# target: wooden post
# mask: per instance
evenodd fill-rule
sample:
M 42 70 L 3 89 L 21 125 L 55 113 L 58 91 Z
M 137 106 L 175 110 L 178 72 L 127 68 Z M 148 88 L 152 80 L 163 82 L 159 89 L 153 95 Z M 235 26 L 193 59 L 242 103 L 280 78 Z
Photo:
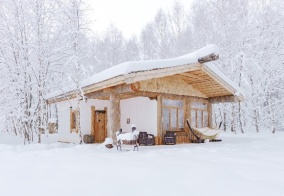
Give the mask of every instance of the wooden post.
M 107 137 L 108 133 L 107 135 L 108 131 L 108 125 L 107 127 L 108 123 L 108 116 L 107 107 L 104 107 L 105 115 L 106 113 L 105 118 L 105 137 Z
M 190 119 L 191 115 L 190 106 L 190 102 L 189 98 L 185 98 L 184 105 L 184 129 L 186 133 L 190 133 L 189 132 L 186 122 L 186 120 L 187 118 L 190 122 L 191 118 Z
M 156 144 L 158 145 L 162 144 L 162 99 L 161 95 L 158 95 L 157 98 L 157 140 Z
M 116 136 L 115 134 L 117 130 L 118 132 L 121 127 L 120 126 L 120 100 L 118 96 L 118 95 L 113 92 L 110 92 L 110 117 L 109 122 L 108 137 L 110 137 L 114 140 L 112 141 L 116 141 Z
M 208 127 L 213 128 L 212 117 L 212 104 L 208 102 L 207 105 L 208 103 Z
M 95 106 L 91 106 L 91 133 L 94 137 L 95 133 L 95 131 L 94 133 L 95 129 Z

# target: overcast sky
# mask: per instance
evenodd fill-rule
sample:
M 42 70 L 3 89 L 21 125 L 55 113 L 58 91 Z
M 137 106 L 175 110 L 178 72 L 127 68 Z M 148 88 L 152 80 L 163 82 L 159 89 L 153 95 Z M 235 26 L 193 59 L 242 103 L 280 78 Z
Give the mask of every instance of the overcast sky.
M 93 21 L 93 30 L 97 31 L 100 33 L 106 29 L 111 22 L 120 29 L 123 33 L 125 37 L 130 37 L 134 34 L 139 34 L 144 26 L 153 19 L 155 15 L 159 8 L 164 8 L 162 9 L 168 10 L 171 8 L 175 1 L 181 2 L 185 7 L 189 7 L 192 0 L 91 0 L 92 4 L 91 3 L 92 14 L 91 18 Z

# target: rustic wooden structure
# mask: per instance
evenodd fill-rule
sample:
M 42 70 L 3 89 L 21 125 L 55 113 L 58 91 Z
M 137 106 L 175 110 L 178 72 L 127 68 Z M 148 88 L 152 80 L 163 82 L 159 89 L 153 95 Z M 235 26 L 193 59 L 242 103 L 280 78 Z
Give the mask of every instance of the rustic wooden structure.
M 238 102 L 243 100 L 244 96 L 237 87 L 233 85 L 225 76 L 216 71 L 216 66 L 210 62 L 218 59 L 218 54 L 210 53 L 208 55 L 202 56 L 193 62 L 186 63 L 186 59 L 179 63 L 179 58 L 175 64 L 173 60 L 161 60 L 158 64 L 173 64 L 165 66 L 157 66 L 152 68 L 146 69 L 141 65 L 136 65 L 142 67 L 125 73 L 115 75 L 99 81 L 85 84 L 82 88 L 85 96 L 88 100 L 109 100 L 109 107 L 102 110 L 97 110 L 92 106 L 91 111 L 92 121 L 91 130 L 96 142 L 102 142 L 107 137 L 112 137 L 115 141 L 115 132 L 119 130 L 121 126 L 120 102 L 123 100 L 138 97 L 147 97 L 151 100 L 156 101 L 157 112 L 155 142 L 157 144 L 162 144 L 164 134 L 168 131 L 176 131 L 176 142 L 181 143 L 190 142 L 194 137 L 186 125 L 186 119 L 189 119 L 197 127 L 212 126 L 212 104 L 224 102 Z M 59 94 L 48 99 L 49 104 L 57 103 L 76 98 L 77 94 L 75 90 Z M 118 65 L 108 70 L 108 72 L 114 71 L 121 66 L 137 66 L 133 65 Z M 105 72 L 97 74 L 97 78 L 101 77 Z M 146 63 L 151 65 L 151 60 Z M 109 112 L 108 119 L 106 113 Z

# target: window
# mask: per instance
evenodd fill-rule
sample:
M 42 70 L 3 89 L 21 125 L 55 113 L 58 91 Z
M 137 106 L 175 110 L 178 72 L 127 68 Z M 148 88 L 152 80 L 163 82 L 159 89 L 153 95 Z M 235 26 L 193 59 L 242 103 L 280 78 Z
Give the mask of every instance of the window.
M 208 107 L 206 103 L 198 102 L 191 102 L 190 106 L 191 114 L 191 124 L 197 128 L 208 127 Z
M 71 133 L 74 132 L 78 133 L 78 126 L 77 122 L 78 114 L 78 110 L 72 110 L 71 108 L 70 113 L 70 131 Z
M 184 129 L 184 102 L 181 100 L 177 100 L 163 99 L 162 102 L 162 106 L 163 124 L 163 130 L 166 131 L 183 131 Z

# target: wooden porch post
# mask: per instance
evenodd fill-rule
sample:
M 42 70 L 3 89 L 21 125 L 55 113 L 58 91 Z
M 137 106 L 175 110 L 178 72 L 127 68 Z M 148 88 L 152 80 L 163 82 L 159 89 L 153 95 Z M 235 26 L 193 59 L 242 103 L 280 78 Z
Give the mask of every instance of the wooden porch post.
M 212 119 L 213 121 L 212 116 L 212 104 L 210 103 L 208 103 L 208 127 L 212 128 L 213 126 Z
M 94 137 L 95 133 L 95 119 L 94 121 L 95 115 L 95 106 L 91 106 L 91 133 Z
M 112 141 L 116 141 L 116 139 L 115 132 L 120 130 L 118 129 L 122 128 L 120 126 L 120 100 L 117 94 L 114 93 L 116 92 L 110 92 L 110 99 L 109 97 L 110 103 L 110 114 L 108 134 L 106 134 L 114 140 Z
M 162 135 L 163 137 L 162 130 L 162 99 L 161 95 L 158 95 L 157 98 L 157 139 L 156 143 L 157 145 L 161 145 L 162 143 Z

